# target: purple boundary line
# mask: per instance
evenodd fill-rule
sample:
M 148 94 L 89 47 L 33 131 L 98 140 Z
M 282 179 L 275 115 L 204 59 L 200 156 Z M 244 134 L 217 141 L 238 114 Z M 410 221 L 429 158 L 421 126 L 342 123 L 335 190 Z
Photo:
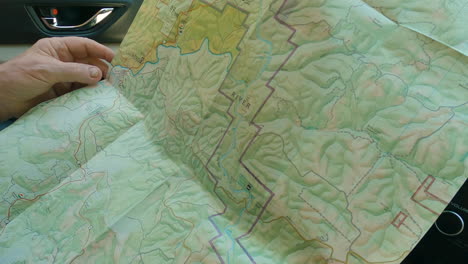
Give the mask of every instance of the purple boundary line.
M 248 231 L 235 239 L 252 263 L 256 263 L 252 256 L 248 252 L 240 241 L 243 237 L 248 236 L 252 231 L 260 219 L 269 204 L 272 200 L 275 194 L 243 163 L 242 159 L 263 128 L 254 122 L 254 121 L 267 102 L 271 97 L 275 90 L 271 85 L 271 83 L 294 54 L 297 50 L 299 46 L 295 43 L 291 41 L 297 30 L 279 18 L 279 14 L 289 0 L 285 0 L 278 10 L 274 17 L 278 22 L 288 28 L 293 32 L 288 39 L 287 42 L 293 46 L 294 48 L 285 60 L 275 72 L 268 81 L 265 86 L 270 90 L 270 92 L 254 115 L 250 122 L 250 124 L 255 126 L 257 130 L 256 134 L 251 139 L 238 160 L 242 166 L 255 180 L 259 184 L 269 193 L 269 197 L 263 206 L 260 212 L 251 226 Z M 226 112 L 231 119 L 231 120 L 209 159 L 205 165 L 205 168 L 209 173 L 215 183 L 213 190 L 223 204 L 224 208 L 222 212 L 209 216 L 208 219 L 215 228 L 218 234 L 209 241 L 211 246 L 221 263 L 225 263 L 222 257 L 219 253 L 214 244 L 213 241 L 223 236 L 219 228 L 215 223 L 213 219 L 215 217 L 223 215 L 227 210 L 227 205 L 216 192 L 219 181 L 209 169 L 208 165 L 221 145 L 235 118 L 230 112 L 232 106 L 235 101 L 220 89 L 226 80 L 229 74 L 228 72 L 222 83 L 218 92 L 227 98 L 231 102 Z M 226 6 L 230 5 L 248 15 L 243 22 L 244 24 L 249 14 L 248 12 L 229 3 Z M 238 58 L 236 58 L 232 65 L 234 65 Z M 237 48 L 240 52 L 239 44 Z
M 226 112 L 231 119 L 221 138 L 215 148 L 213 152 L 204 166 L 208 172 L 215 184 L 213 188 L 213 191 L 218 198 L 223 204 L 223 211 L 209 216 L 208 219 L 215 228 L 218 234 L 208 241 L 210 245 L 216 254 L 221 263 L 223 264 L 225 263 L 222 257 L 213 242 L 217 239 L 223 236 L 219 228 L 214 221 L 213 218 L 225 214 L 227 210 L 227 205 L 222 199 L 216 191 L 219 181 L 211 171 L 208 167 L 208 163 L 209 164 L 222 143 L 227 133 L 235 120 L 235 116 L 230 113 L 230 111 L 234 103 L 234 99 L 229 96 L 221 90 L 229 75 L 229 70 L 217 91 L 231 102 Z M 245 24 L 250 13 L 245 10 L 234 5 L 228 2 L 222 10 L 216 8 L 210 5 L 214 9 L 222 13 L 223 13 L 226 7 L 231 6 L 247 15 L 241 25 L 245 28 L 244 36 L 240 39 L 243 39 L 245 35 L 248 31 L 248 28 Z M 235 64 L 238 58 L 238 55 L 232 63 L 231 66 Z M 240 53 L 240 41 L 236 48 Z M 204 0 L 199 1 L 208 4 Z
M 287 42 L 293 46 L 293 49 L 285 60 L 275 72 L 265 85 L 270 91 L 269 95 L 266 98 L 255 114 L 251 121 L 251 123 L 257 128 L 257 132 L 251 140 L 239 159 L 240 164 L 245 168 L 248 172 L 270 195 L 270 196 L 263 206 L 260 212 L 252 225 L 248 231 L 235 239 L 237 242 L 249 258 L 252 263 L 256 263 L 252 256 L 248 252 L 245 248 L 240 241 L 243 237 L 248 236 L 252 231 L 260 219 L 267 207 L 274 197 L 275 193 L 270 190 L 264 183 L 260 181 L 254 173 L 250 171 L 247 166 L 243 163 L 242 159 L 262 129 L 259 125 L 254 122 L 257 116 L 262 109 L 275 91 L 275 88 L 271 86 L 271 83 L 298 49 L 299 45 L 293 42 L 292 39 L 296 33 L 297 30 L 279 18 L 280 13 L 283 9 L 286 4 L 287 4 L 288 0 L 284 0 L 283 4 L 281 6 L 278 10 L 274 17 L 278 22 L 286 27 L 292 31 L 292 33 L 288 39 Z

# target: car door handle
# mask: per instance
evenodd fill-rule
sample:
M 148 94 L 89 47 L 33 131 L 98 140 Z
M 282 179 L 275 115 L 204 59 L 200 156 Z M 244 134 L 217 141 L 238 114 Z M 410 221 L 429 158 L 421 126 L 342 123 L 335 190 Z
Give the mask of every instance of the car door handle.
M 91 28 L 97 25 L 107 18 L 114 10 L 114 8 L 101 8 L 100 10 L 96 12 L 93 16 L 83 23 L 76 25 L 66 25 L 62 24 L 60 20 L 56 17 L 41 17 L 41 19 L 48 28 L 52 30 L 86 30 Z

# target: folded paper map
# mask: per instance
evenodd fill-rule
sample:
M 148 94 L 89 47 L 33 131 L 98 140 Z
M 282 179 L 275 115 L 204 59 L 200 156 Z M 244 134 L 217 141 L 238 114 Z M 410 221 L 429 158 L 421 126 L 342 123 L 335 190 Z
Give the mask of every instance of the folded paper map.
M 145 0 L 114 60 L 110 78 L 94 87 L 81 89 L 38 106 L 0 134 L 0 263 L 400 263 L 414 248 L 468 177 L 468 0 L 327 0 Z

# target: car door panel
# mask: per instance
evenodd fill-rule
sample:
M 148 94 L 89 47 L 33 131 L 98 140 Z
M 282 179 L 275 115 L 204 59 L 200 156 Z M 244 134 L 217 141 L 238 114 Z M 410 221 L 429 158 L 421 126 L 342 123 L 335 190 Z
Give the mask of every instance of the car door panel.
M 0 25 L 0 44 L 20 44 L 33 43 L 39 39 L 44 37 L 63 36 L 81 36 L 91 38 L 104 43 L 119 43 L 125 35 L 131 23 L 141 4 L 142 0 L 0 0 L 0 16 L 4 20 Z M 61 17 L 62 20 L 66 20 L 70 17 L 76 16 L 78 17 L 83 16 L 83 20 L 87 20 L 87 16 L 92 17 L 92 13 L 86 13 L 86 9 L 93 10 L 98 10 L 102 8 L 113 8 L 112 13 L 97 24 L 91 27 L 58 29 L 52 29 L 45 23 L 43 18 L 47 17 L 53 19 L 52 15 L 47 15 L 40 12 L 41 11 L 51 9 L 67 11 L 67 15 Z M 75 13 L 72 12 L 76 9 Z

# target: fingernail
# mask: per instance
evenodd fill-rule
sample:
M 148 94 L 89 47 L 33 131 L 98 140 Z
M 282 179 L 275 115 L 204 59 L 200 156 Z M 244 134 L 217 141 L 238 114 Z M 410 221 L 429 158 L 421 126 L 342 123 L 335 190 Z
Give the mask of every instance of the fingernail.
M 91 67 L 90 69 L 89 67 L 90 77 L 93 78 L 97 78 L 99 75 L 99 70 L 97 68 L 93 67 Z

